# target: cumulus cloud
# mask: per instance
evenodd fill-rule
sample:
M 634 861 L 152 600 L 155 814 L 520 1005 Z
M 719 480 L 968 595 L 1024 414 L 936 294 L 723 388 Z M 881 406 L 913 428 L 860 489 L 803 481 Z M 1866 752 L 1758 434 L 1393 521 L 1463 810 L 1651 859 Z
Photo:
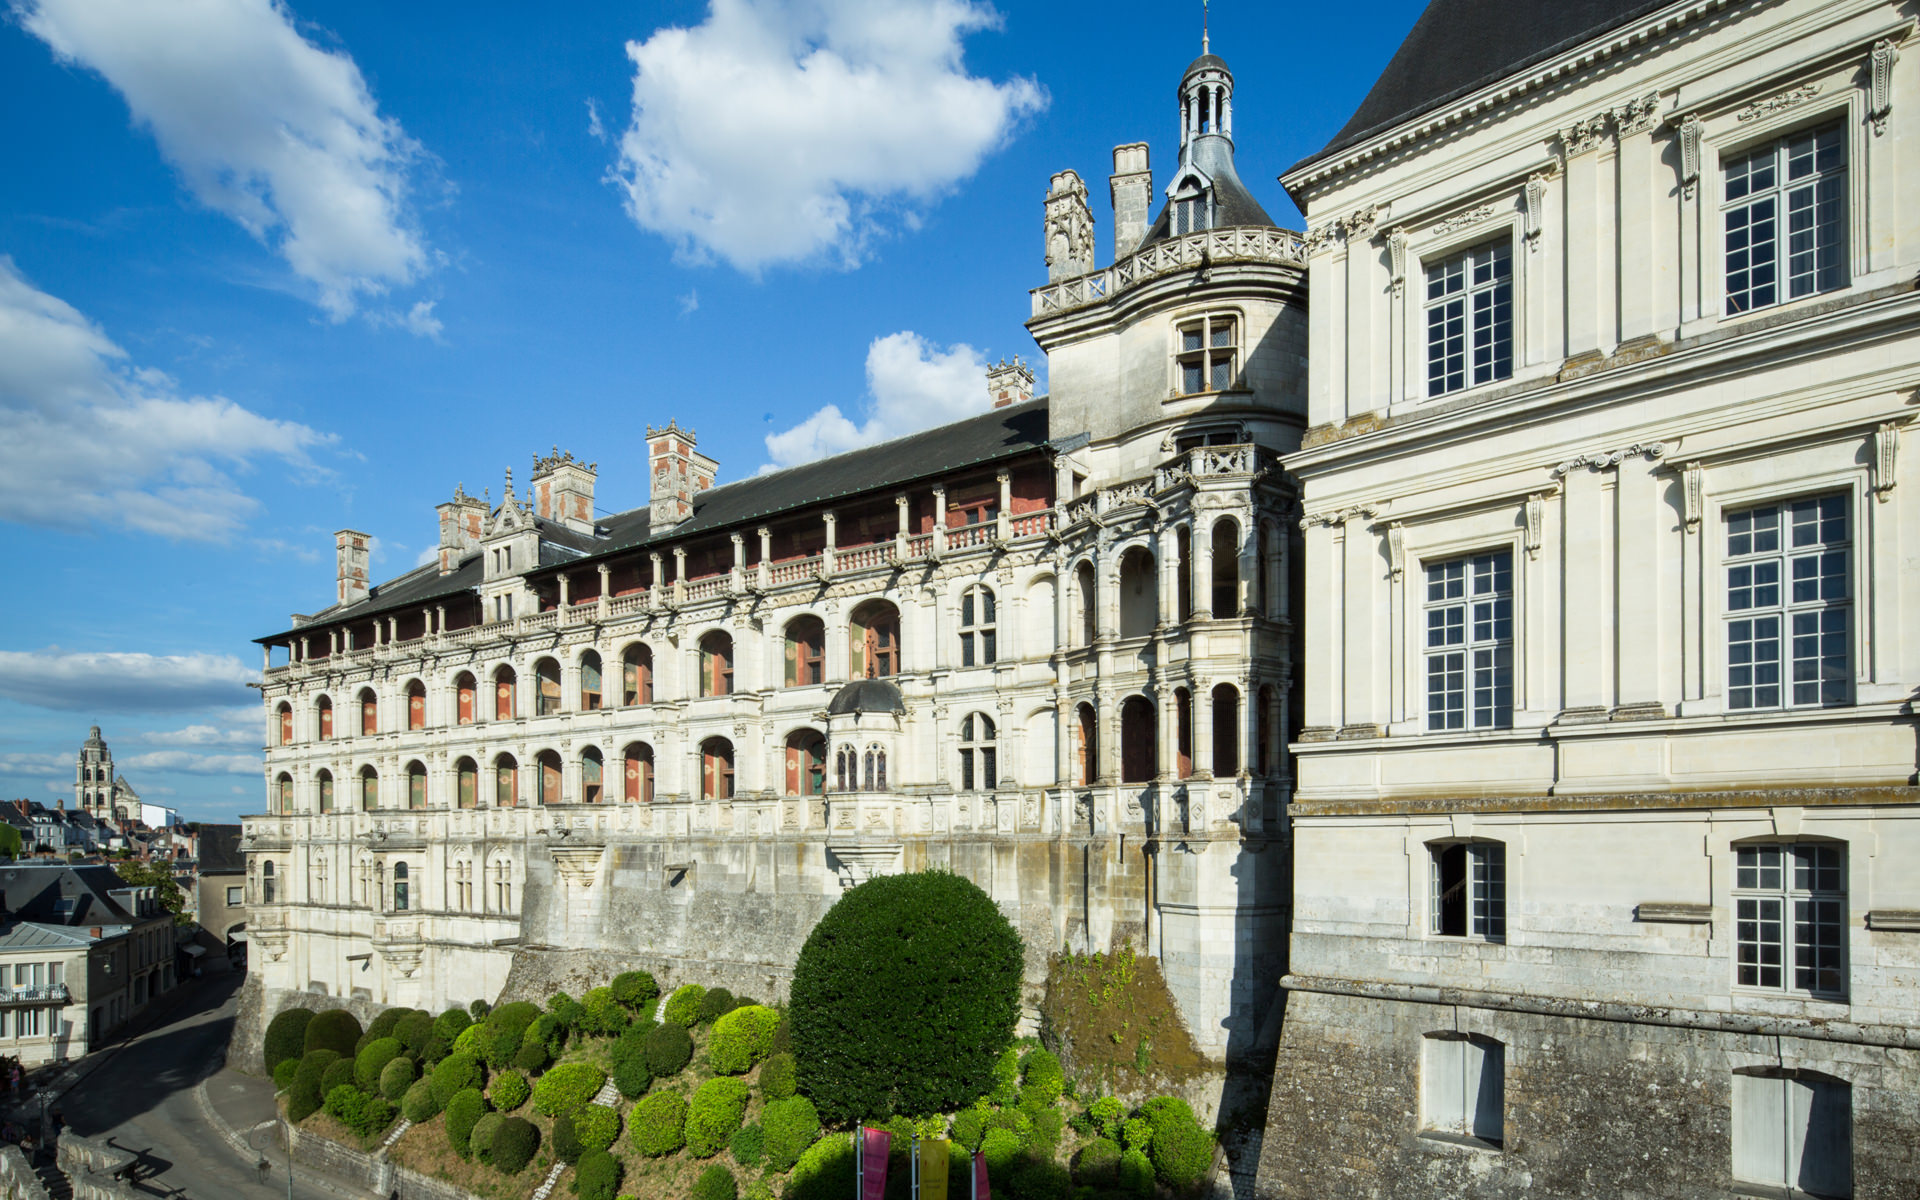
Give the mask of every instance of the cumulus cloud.
M 259 713 L 248 710 L 246 725 L 224 727 L 211 724 L 196 723 L 174 730 L 146 731 L 135 736 L 140 744 L 167 746 L 203 747 L 258 747 L 262 741 Z
M 62 59 L 98 73 L 123 95 L 136 121 L 152 130 L 161 150 L 199 201 L 231 218 L 280 254 L 295 273 L 316 287 L 318 303 L 337 321 L 353 313 L 360 298 L 411 282 L 429 268 L 433 259 L 407 208 L 410 184 L 425 156 L 396 121 L 382 115 L 358 67 L 345 52 L 323 50 L 301 37 L 285 4 L 272 0 L 10 0 L 20 23 Z
M 695 28 L 666 28 L 626 47 L 635 68 L 632 115 L 613 174 L 635 223 L 674 241 L 684 262 L 719 258 L 749 273 L 769 264 L 817 260 L 857 266 L 871 240 L 974 171 L 1047 97 L 1031 79 L 995 82 L 968 74 L 962 60 L 965 35 L 1000 26 L 999 14 L 976 0 L 712 0 L 706 21 Z
M 398 328 L 418 336 L 436 341 L 444 328 L 443 323 L 434 315 L 435 301 L 419 301 L 404 313 L 391 309 L 386 309 L 366 314 L 369 322 L 378 327 Z
M 199 775 L 253 775 L 261 771 L 263 761 L 259 755 L 207 755 L 178 750 L 141 752 L 127 757 L 115 756 L 116 771 L 147 770 Z
M 46 778 L 72 777 L 75 771 L 75 760 L 73 754 L 62 754 L 30 752 L 0 753 L 0 777 L 15 776 Z
M 773 469 L 789 467 L 953 421 L 988 408 L 985 356 L 964 342 L 942 350 L 910 330 L 879 337 L 870 346 L 866 363 L 868 401 L 860 421 L 849 417 L 836 405 L 826 405 L 792 428 L 767 436 L 765 441 Z
M 92 713 L 189 712 L 213 707 L 232 708 L 246 705 L 250 697 L 246 685 L 258 676 L 233 656 L 205 654 L 159 656 L 142 653 L 68 652 L 54 647 L 39 651 L 0 651 L 0 697 L 41 708 Z
M 308 452 L 335 440 L 302 424 L 266 418 L 222 397 L 182 396 L 164 373 L 130 367 L 124 351 L 72 306 L 28 283 L 6 256 L 0 256 L 0 520 L 74 530 L 95 524 L 116 525 L 177 539 L 220 541 L 232 536 L 258 506 L 231 475 L 273 458 L 304 472 L 317 471 Z

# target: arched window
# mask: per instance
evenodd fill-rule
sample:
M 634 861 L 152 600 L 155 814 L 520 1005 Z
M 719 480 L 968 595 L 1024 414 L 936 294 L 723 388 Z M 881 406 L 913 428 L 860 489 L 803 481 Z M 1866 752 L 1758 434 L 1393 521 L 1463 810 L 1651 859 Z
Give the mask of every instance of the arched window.
M 467 912 L 472 910 L 473 897 L 472 890 L 472 863 L 463 859 L 455 862 L 452 869 L 454 906 L 458 911 Z
M 379 733 L 377 697 L 372 689 L 362 689 L 358 695 L 359 723 L 359 733 L 364 736 Z
M 407 768 L 408 786 L 408 808 L 415 810 L 425 809 L 428 803 L 427 780 L 427 772 L 425 766 L 417 760 L 409 763 Z
M 702 798 L 709 800 L 734 798 L 735 774 L 734 750 L 731 742 L 722 737 L 712 737 L 702 742 L 700 748 L 702 763 Z
M 261 898 L 263 904 L 272 904 L 276 902 L 276 888 L 275 865 L 272 860 L 266 860 L 262 863 L 261 876 Z
M 997 765 L 996 728 L 993 720 L 984 713 L 973 713 L 964 718 L 961 724 L 961 745 L 960 754 L 961 776 L 961 791 L 983 790 L 990 791 L 997 787 Z
M 563 800 L 562 785 L 563 769 L 560 757 L 553 749 L 538 752 L 536 759 L 539 776 L 539 799 L 541 804 L 550 806 L 562 804 Z
M 395 863 L 393 871 L 393 911 L 407 911 L 409 907 L 409 868 L 407 863 L 403 861 Z
M 804 729 L 791 733 L 786 740 L 786 795 L 820 795 L 825 793 L 826 771 L 826 742 L 824 736 L 816 731 Z
M 1158 620 L 1157 582 L 1153 555 L 1143 548 L 1135 547 L 1127 551 L 1121 558 L 1119 575 L 1120 635 L 1129 639 L 1150 636 Z
M 290 814 L 293 810 L 293 782 L 290 774 L 282 773 L 276 781 L 275 800 L 275 812 L 282 814 Z
M 317 702 L 317 717 L 318 739 L 323 740 L 331 740 L 334 736 L 333 708 L 329 697 L 321 696 Z
M 477 685 L 474 676 L 467 672 L 462 672 L 454 679 L 457 699 L 456 710 L 456 722 L 460 725 L 472 725 L 476 719 L 476 707 Z
M 652 748 L 645 743 L 636 742 L 628 745 L 623 752 L 624 786 L 624 800 L 630 803 L 651 803 L 654 798 L 654 756 Z
M 636 644 L 626 648 L 622 656 L 622 704 L 626 706 L 652 703 L 654 699 L 653 672 L 653 659 L 650 648 L 643 644 Z
M 1185 688 L 1178 688 L 1175 692 L 1176 750 L 1177 777 L 1184 779 L 1191 777 L 1194 772 L 1193 739 L 1193 705 L 1191 692 Z
M 516 675 L 512 667 L 503 664 L 494 673 L 493 677 L 495 698 L 494 711 L 494 720 L 513 720 L 516 711 L 515 700 Z
M 378 808 L 379 794 L 377 772 L 371 764 L 362 768 L 359 774 L 361 811 L 374 811 Z
M 407 701 L 407 730 L 412 731 L 420 731 L 426 729 L 426 691 L 423 683 L 417 679 L 408 683 L 406 691 Z
M 700 667 L 699 694 L 704 697 L 732 695 L 733 689 L 733 640 L 727 632 L 715 630 L 703 636 L 699 643 Z
M 1098 751 L 1096 715 L 1092 704 L 1083 702 L 1076 707 L 1074 727 L 1074 784 L 1081 786 L 1092 785 L 1098 774 Z
M 489 867 L 492 878 L 492 896 L 494 904 L 492 911 L 503 913 L 511 913 L 513 903 L 513 884 L 511 863 L 503 856 L 494 858 Z
M 331 813 L 334 809 L 334 779 L 330 771 L 323 769 L 317 775 L 318 809 L 320 813 Z
M 849 624 L 852 672 L 855 678 L 881 678 L 898 674 L 900 667 L 900 616 L 894 605 L 884 600 L 873 600 L 860 605 L 853 611 Z
M 603 786 L 603 759 L 597 748 L 587 747 L 581 753 L 581 803 L 596 804 L 601 803 L 604 797 Z
M 887 762 L 885 749 L 876 743 L 868 745 L 863 760 L 862 791 L 887 791 Z
M 787 686 L 817 685 L 824 682 L 825 629 L 820 618 L 813 616 L 800 616 L 787 624 L 785 638 L 785 682 Z
M 478 803 L 478 775 L 477 766 L 472 759 L 463 757 L 456 763 L 457 785 L 457 805 L 463 809 L 475 809 Z
M 1213 724 L 1212 771 L 1216 777 L 1225 778 L 1237 775 L 1239 768 L 1239 733 L 1240 707 L 1238 690 L 1231 684 L 1221 683 L 1212 690 L 1212 718 Z
M 1143 696 L 1128 697 L 1121 707 L 1122 782 L 1136 783 L 1152 781 L 1157 769 L 1157 724 L 1152 703 Z
M 1241 538 L 1238 523 L 1229 518 L 1223 518 L 1215 523 L 1212 530 L 1212 614 L 1218 618 L 1239 617 L 1242 608 L 1239 596 L 1239 559 Z
M 283 702 L 278 706 L 277 717 L 278 745 L 287 746 L 293 744 L 293 714 L 290 704 Z M 92 768 L 88 767 L 85 772 L 88 782 L 92 777 Z
M 602 661 L 597 651 L 588 650 L 580 657 L 580 710 L 585 711 L 596 711 L 602 708 L 603 698 Z
M 859 766 L 857 752 L 850 746 L 844 745 L 836 752 L 835 771 L 835 792 L 845 792 L 859 790 Z
M 1077 633 L 1077 645 L 1081 647 L 1092 646 L 1097 634 L 1097 593 L 1094 568 L 1090 562 L 1082 562 L 1076 569 L 1074 579 L 1073 607 L 1074 627 Z
M 495 761 L 495 806 L 501 808 L 516 807 L 518 798 L 518 769 L 517 762 L 511 754 L 500 754 Z
M 561 686 L 561 673 L 559 664 L 551 658 L 542 658 L 535 663 L 536 685 L 535 716 L 557 715 L 564 709 Z
M 996 596 L 989 587 L 976 585 L 962 594 L 960 620 L 961 660 L 963 666 L 987 665 L 997 662 L 997 625 Z

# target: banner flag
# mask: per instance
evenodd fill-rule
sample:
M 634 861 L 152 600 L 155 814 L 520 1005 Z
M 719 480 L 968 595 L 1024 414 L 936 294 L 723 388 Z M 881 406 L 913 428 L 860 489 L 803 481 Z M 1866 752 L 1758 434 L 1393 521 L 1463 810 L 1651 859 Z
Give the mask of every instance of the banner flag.
M 862 1144 L 860 1148 L 862 1194 L 859 1200 L 884 1200 L 887 1176 L 891 1134 L 888 1130 L 867 1127 L 861 1130 Z
M 921 1200 L 948 1200 L 948 1177 L 950 1154 L 950 1143 L 944 1139 L 930 1139 L 921 1142 L 919 1149 L 920 1155 L 919 1176 Z
M 982 1152 L 976 1151 L 973 1156 L 972 1173 L 974 1196 L 970 1200 L 991 1200 L 988 1169 Z

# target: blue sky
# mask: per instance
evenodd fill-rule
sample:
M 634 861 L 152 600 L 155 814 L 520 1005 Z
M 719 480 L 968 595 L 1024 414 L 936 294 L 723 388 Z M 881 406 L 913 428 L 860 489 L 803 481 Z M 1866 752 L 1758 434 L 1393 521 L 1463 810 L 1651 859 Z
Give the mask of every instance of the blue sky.
M 260 662 L 250 641 L 330 602 L 333 530 L 353 526 L 376 536 L 375 578 L 408 570 L 435 541 L 433 508 L 459 484 L 498 495 L 504 473 L 555 445 L 599 464 L 598 506 L 616 512 L 645 502 L 645 424 L 691 424 L 727 479 L 908 431 L 985 405 L 984 362 L 1035 350 L 1024 328 L 1028 289 L 1043 282 L 1040 205 L 1051 172 L 1074 167 L 1093 193 L 1103 263 L 1111 253 L 1105 182 L 1113 144 L 1149 140 L 1158 187 L 1176 161 L 1178 75 L 1199 49 L 1199 3 L 924 0 L 650 0 L 541 6 L 426 0 L 0 0 L 0 531 L 9 568 L 0 609 L 0 798 L 70 799 L 74 751 L 96 721 L 142 796 L 205 820 L 258 811 L 262 720 L 247 687 Z M 1222 1 L 1212 12 L 1213 49 L 1234 67 L 1239 172 L 1281 225 L 1301 226 L 1275 177 L 1341 126 L 1423 7 L 1419 0 L 1374 4 L 1363 22 L 1341 7 Z

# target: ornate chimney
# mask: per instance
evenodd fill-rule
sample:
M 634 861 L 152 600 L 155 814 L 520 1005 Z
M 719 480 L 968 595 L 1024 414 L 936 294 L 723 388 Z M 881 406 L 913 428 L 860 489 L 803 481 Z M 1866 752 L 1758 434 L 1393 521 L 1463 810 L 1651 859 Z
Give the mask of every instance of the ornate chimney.
M 1113 152 L 1113 173 L 1110 177 L 1110 192 L 1114 214 L 1114 256 L 1116 261 L 1126 256 L 1139 246 L 1149 230 L 1152 218 L 1152 177 L 1149 161 L 1149 147 L 1145 142 L 1116 146 Z
M 1052 176 L 1045 204 L 1045 249 L 1049 283 L 1091 272 L 1095 267 L 1094 222 L 1087 198 L 1087 189 L 1077 173 L 1069 169 Z
M 697 452 L 695 431 L 681 429 L 671 420 L 665 428 L 647 427 L 651 478 L 650 529 L 656 533 L 677 527 L 692 516 L 696 494 L 713 486 L 717 473 L 718 462 Z
M 1034 394 L 1035 382 L 1034 372 L 1016 355 L 1011 362 L 1003 359 L 997 364 L 989 367 L 987 373 L 987 385 L 992 407 L 998 409 L 1031 400 Z
M 366 598 L 370 590 L 368 568 L 370 535 L 359 531 L 343 530 L 336 532 L 337 587 L 336 602 L 341 605 L 350 604 Z
M 457 484 L 453 499 L 436 507 L 439 523 L 439 574 L 444 576 L 454 571 L 465 557 L 478 551 L 489 512 L 489 506 L 484 500 L 466 495 L 461 484 Z
M 598 464 L 577 462 L 570 452 L 562 453 L 556 445 L 548 457 L 535 456 L 531 480 L 536 514 L 539 518 L 555 521 L 578 533 L 591 534 L 595 527 L 593 512 L 594 490 Z

